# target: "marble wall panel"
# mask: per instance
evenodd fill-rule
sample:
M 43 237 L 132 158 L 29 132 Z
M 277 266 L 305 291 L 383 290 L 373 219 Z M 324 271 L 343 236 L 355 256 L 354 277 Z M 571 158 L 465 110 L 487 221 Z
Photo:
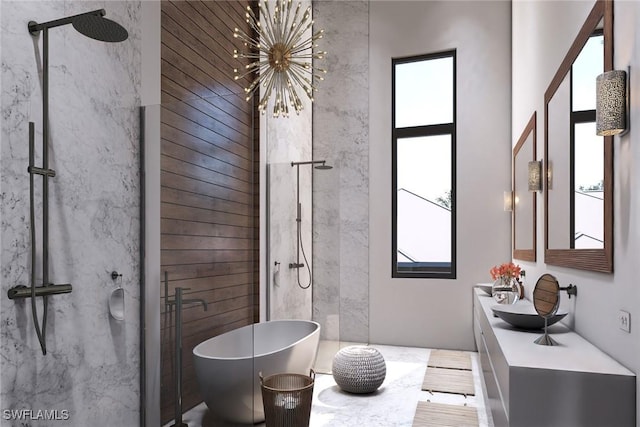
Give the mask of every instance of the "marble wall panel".
M 316 28 L 322 28 L 326 31 L 322 43 L 328 53 L 325 66 L 328 72 L 315 97 L 313 123 L 313 158 L 325 158 L 339 169 L 339 181 L 336 186 L 331 180 L 314 182 L 314 260 L 316 276 L 324 286 L 317 286 L 314 295 L 314 315 L 321 319 L 333 315 L 337 307 L 339 311 L 339 336 L 341 340 L 367 342 L 369 335 L 369 272 L 368 258 L 369 208 L 369 128 L 368 35 L 369 3 L 359 1 L 319 1 L 314 3 L 314 19 Z
M 271 114 L 272 108 L 270 104 L 260 119 L 260 123 L 262 134 L 266 141 L 266 161 L 270 166 L 270 177 L 267 183 L 270 200 L 268 204 L 269 214 L 269 223 L 267 227 L 269 249 L 269 260 L 267 282 L 269 297 L 269 319 L 303 319 L 310 320 L 312 316 L 312 293 L 315 285 L 311 285 L 308 289 L 302 289 L 298 283 L 298 272 L 300 277 L 300 284 L 305 287 L 309 282 L 308 264 L 313 273 L 312 222 L 312 194 L 311 190 L 312 170 L 310 165 L 300 166 L 300 202 L 302 206 L 301 216 L 302 220 L 301 226 L 302 244 L 305 250 L 307 262 L 300 253 L 300 262 L 306 265 L 298 271 L 289 267 L 289 263 L 296 263 L 296 242 L 297 238 L 296 215 L 296 193 L 297 189 L 296 168 L 291 166 L 291 162 L 308 161 L 312 160 L 312 135 L 311 131 L 312 109 L 310 100 L 302 92 L 303 110 L 298 114 L 292 112 L 290 116 L 274 118 Z M 304 8 L 310 5 L 310 1 L 302 2 Z M 277 267 L 274 262 L 280 263 Z
M 0 409 L 68 410 L 69 425 L 138 425 L 140 416 L 139 397 L 140 329 L 139 312 L 139 166 L 140 10 L 140 1 L 66 1 L 4 1 L 0 4 L 1 26 L 2 137 L 0 147 L 0 229 L 2 236 L 0 254 L 2 297 L 0 301 L 0 364 L 1 380 Z M 32 37 L 27 30 L 28 20 L 43 22 L 101 8 L 106 8 L 107 17 L 121 23 L 129 32 L 129 39 L 122 43 L 103 43 L 81 36 L 70 25 L 51 29 L 49 34 L 50 122 L 50 167 L 57 172 L 50 184 L 50 280 L 55 283 L 72 283 L 73 293 L 49 297 L 46 341 L 48 354 L 43 356 L 35 334 L 30 301 L 11 301 L 6 298 L 6 291 L 14 285 L 30 285 L 30 268 L 28 148 L 28 121 L 36 123 L 36 164 L 41 164 L 42 116 L 42 94 L 40 81 L 42 36 Z M 121 273 L 125 296 L 125 321 L 118 322 L 110 317 L 107 304 L 110 293 L 116 286 L 109 275 L 113 269 Z M 36 224 L 42 224 L 41 180 L 37 179 Z M 34 421 L 30 425 L 48 425 L 49 421 Z M 42 321 L 42 302 L 38 300 L 38 312 Z M 38 267 L 37 282 L 42 280 L 42 272 Z M 37 249 L 38 266 L 43 252 Z M 42 240 L 38 231 L 38 249 Z

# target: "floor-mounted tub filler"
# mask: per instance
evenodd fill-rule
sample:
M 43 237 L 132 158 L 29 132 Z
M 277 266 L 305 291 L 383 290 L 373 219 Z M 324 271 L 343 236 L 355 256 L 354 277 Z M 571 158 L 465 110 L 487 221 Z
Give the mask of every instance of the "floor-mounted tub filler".
M 193 351 L 197 381 L 204 400 L 213 416 L 232 422 L 251 424 L 264 421 L 264 416 L 259 377 L 260 372 L 264 377 L 279 373 L 296 373 L 308 375 L 315 361 L 320 337 L 320 325 L 314 321 L 294 320 L 276 320 L 243 327 L 209 339 L 197 345 Z

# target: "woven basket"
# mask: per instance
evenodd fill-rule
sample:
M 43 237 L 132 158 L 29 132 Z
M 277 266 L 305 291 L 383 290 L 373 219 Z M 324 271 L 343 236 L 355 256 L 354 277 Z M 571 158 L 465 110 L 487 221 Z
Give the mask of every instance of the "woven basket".
M 352 393 L 370 393 L 375 391 L 383 384 L 386 374 L 386 364 L 384 359 L 377 349 L 367 346 L 351 346 L 341 349 L 334 357 L 332 367 L 332 371 L 333 377 L 339 387 L 343 390 Z
M 315 376 L 315 372 L 312 369 L 309 376 L 291 373 L 276 374 L 263 378 L 260 372 L 261 387 L 265 415 L 265 423 L 267 427 L 308 427 L 310 417 Z

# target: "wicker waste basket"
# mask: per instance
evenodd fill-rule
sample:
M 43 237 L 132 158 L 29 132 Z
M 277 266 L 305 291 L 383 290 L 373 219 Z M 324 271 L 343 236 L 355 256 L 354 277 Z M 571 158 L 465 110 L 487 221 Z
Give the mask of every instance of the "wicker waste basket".
M 267 427 L 308 427 L 311 411 L 315 373 L 311 368 L 309 377 L 301 374 L 287 373 L 275 374 L 264 378 L 260 375 L 262 395 L 265 417 L 265 422 Z

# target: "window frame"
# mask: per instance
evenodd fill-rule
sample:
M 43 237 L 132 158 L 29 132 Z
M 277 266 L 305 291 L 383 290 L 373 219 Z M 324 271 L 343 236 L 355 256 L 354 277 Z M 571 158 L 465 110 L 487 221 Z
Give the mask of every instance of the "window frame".
M 576 125 L 580 124 L 596 122 L 596 109 L 582 110 L 574 110 L 573 105 L 574 84 L 573 71 L 573 64 L 569 70 L 569 86 L 570 120 L 569 157 L 569 170 L 570 168 L 569 178 L 570 197 L 569 204 L 569 249 L 575 249 L 575 142 L 576 144 L 575 135 Z M 586 41 L 585 46 L 592 37 L 604 37 L 604 33 L 603 29 L 595 29 Z M 604 55 L 604 46 L 603 48 L 603 57 Z M 603 147 L 604 145 L 604 137 L 603 139 Z
M 456 257 L 456 193 L 456 133 L 457 111 L 457 72 L 456 49 L 407 57 L 392 58 L 392 98 L 391 119 L 392 127 L 391 131 L 392 137 L 392 242 L 392 278 L 423 278 L 456 279 L 457 266 Z M 420 266 L 399 268 L 398 264 L 397 229 L 397 150 L 398 140 L 407 138 L 437 136 L 449 135 L 451 139 L 451 261 L 450 268 L 434 266 Z M 452 57 L 453 65 L 453 94 L 453 109 L 452 122 L 428 125 L 396 128 L 396 65 L 414 62 L 433 60 Z M 422 264 L 418 262 L 414 264 Z

